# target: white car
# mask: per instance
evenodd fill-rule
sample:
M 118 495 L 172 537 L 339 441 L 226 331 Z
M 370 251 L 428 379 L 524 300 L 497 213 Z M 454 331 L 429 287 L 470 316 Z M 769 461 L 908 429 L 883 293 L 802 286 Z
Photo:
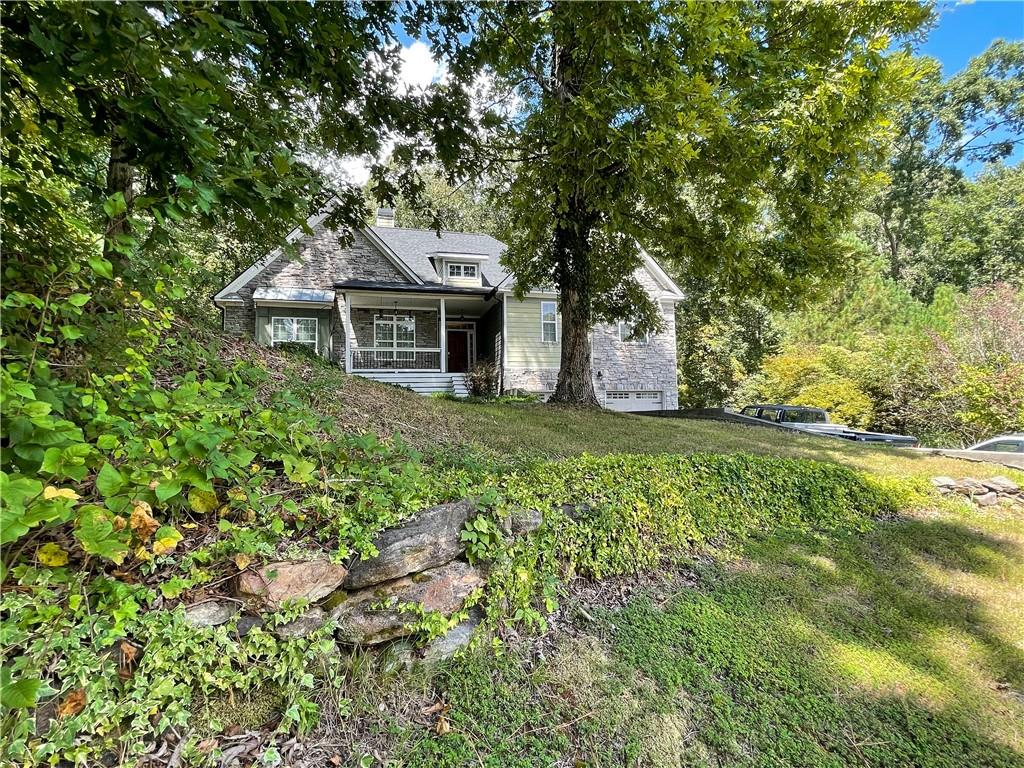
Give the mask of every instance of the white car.
M 1024 453 L 1024 433 L 1012 433 L 1014 434 L 1001 435 L 981 442 L 968 448 L 968 450 L 975 451 L 982 451 L 1012 453 Z

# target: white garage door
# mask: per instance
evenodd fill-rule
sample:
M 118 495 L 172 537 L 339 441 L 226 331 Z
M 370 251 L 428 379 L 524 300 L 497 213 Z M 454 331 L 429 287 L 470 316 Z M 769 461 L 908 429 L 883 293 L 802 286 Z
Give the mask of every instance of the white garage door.
M 632 411 L 661 410 L 663 406 L 663 395 L 661 391 L 642 390 L 644 391 L 611 391 L 606 393 L 606 407 L 612 410 L 621 411 Z

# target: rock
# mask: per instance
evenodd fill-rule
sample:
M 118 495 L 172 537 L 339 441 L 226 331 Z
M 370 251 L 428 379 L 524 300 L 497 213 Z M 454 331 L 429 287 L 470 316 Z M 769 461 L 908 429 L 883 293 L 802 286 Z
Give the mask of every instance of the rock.
M 244 637 L 250 633 L 253 629 L 262 628 L 264 623 L 263 619 L 259 617 L 246 615 L 239 618 L 236 623 L 235 628 L 236 635 L 240 638 Z
M 298 638 L 305 637 L 317 630 L 325 623 L 325 613 L 320 607 L 312 606 L 300 617 L 290 622 L 276 627 L 272 630 L 273 634 L 280 638 Z
M 947 476 L 938 476 L 931 479 L 932 485 L 938 488 L 955 488 L 958 484 L 956 480 Z
M 995 476 L 980 482 L 991 491 L 1004 494 L 1015 494 L 1020 492 L 1020 487 L 1014 482 L 1003 476 Z
M 998 504 L 998 494 L 992 491 L 976 496 L 973 501 L 980 506 L 992 506 Z
M 449 658 L 469 644 L 482 619 L 482 612 L 475 608 L 470 611 L 469 618 L 455 626 L 442 636 L 431 641 L 423 650 L 423 662 L 432 663 Z
M 401 603 L 421 603 L 424 610 L 439 612 L 447 616 L 458 610 L 467 596 L 485 582 L 477 569 L 462 561 L 453 561 L 445 565 L 411 576 L 407 576 L 369 588 L 348 592 L 339 592 L 329 615 L 338 622 L 338 638 L 344 642 L 361 645 L 372 645 L 410 634 L 407 625 L 416 622 L 416 615 L 410 612 L 397 610 L 394 606 Z
M 588 504 L 584 503 L 577 505 L 566 503 L 561 505 L 561 510 L 570 520 L 575 521 L 592 517 L 594 513 L 594 509 Z
M 307 561 L 282 561 L 267 564 L 258 569 L 245 571 L 240 574 L 237 586 L 239 596 L 258 599 L 267 609 L 276 610 L 288 600 L 305 599 L 314 603 L 335 591 L 345 579 L 347 572 L 346 567 L 324 560 Z
M 515 507 L 508 510 L 508 514 L 501 521 L 501 526 L 505 533 L 512 536 L 520 536 L 533 532 L 543 524 L 543 514 L 540 510 Z
M 973 478 L 967 477 L 960 481 L 958 490 L 967 493 L 985 493 L 988 489 L 979 481 Z
M 213 627 L 226 623 L 240 610 L 241 606 L 237 601 L 222 599 L 213 599 L 187 606 L 184 615 L 185 622 L 194 627 Z
M 414 518 L 398 526 L 385 530 L 374 543 L 380 554 L 373 558 L 356 562 L 352 565 L 344 586 L 346 590 L 357 590 L 443 565 L 455 559 L 464 551 L 465 546 L 461 539 L 461 532 L 474 508 L 470 502 L 465 500 L 454 503 L 443 504 L 420 511 Z

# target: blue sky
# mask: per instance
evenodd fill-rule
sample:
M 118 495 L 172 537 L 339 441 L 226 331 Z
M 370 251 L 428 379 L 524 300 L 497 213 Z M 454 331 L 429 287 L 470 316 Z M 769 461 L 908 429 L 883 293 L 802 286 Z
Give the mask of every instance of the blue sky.
M 962 69 L 971 58 L 981 53 L 996 39 L 1019 40 L 1024 38 L 1024 0 L 985 0 L 981 2 L 965 3 L 942 2 L 939 6 L 939 16 L 937 25 L 930 33 L 927 40 L 918 50 L 922 53 L 937 58 L 942 62 L 944 76 L 949 77 Z
M 971 58 L 981 53 L 996 39 L 1017 40 L 1024 39 L 1024 0 L 985 0 L 971 3 L 941 2 L 938 8 L 939 13 L 937 25 L 929 32 L 928 39 L 918 48 L 920 53 L 934 57 L 942 62 L 944 77 L 950 77 L 965 67 Z M 1018 145 L 1006 162 L 1013 165 L 1024 161 L 1024 145 Z M 979 163 L 962 167 L 972 177 L 983 168 Z

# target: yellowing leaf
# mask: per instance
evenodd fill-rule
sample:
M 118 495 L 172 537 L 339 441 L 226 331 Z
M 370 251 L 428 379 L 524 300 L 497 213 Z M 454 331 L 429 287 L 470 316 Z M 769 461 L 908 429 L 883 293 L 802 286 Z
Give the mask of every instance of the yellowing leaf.
M 157 555 L 165 555 L 173 552 L 179 542 L 182 538 L 181 534 L 174 528 L 170 526 L 164 526 L 157 531 L 155 539 L 152 545 L 153 553 Z
M 61 547 L 54 543 L 47 543 L 39 548 L 36 554 L 38 561 L 44 565 L 52 567 L 58 567 L 66 565 L 68 561 L 68 553 Z
M 79 500 L 80 496 L 74 490 L 66 488 L 59 488 L 52 486 L 47 486 L 43 492 L 43 496 L 44 500 L 61 499 Z
M 234 556 L 234 562 L 239 570 L 244 570 L 252 563 L 252 558 L 248 555 L 243 553 L 239 553 Z
M 134 555 L 138 559 L 143 562 L 147 562 L 151 560 L 153 556 L 144 546 L 139 546 L 135 551 Z
M 189 492 L 188 499 L 191 508 L 198 514 L 208 514 L 217 509 L 219 503 L 215 493 L 196 488 L 192 488 Z
M 148 541 L 159 527 L 158 521 L 153 518 L 150 513 L 151 509 L 150 505 L 144 501 L 136 501 L 134 505 L 130 516 L 129 525 L 132 530 L 141 541 Z

